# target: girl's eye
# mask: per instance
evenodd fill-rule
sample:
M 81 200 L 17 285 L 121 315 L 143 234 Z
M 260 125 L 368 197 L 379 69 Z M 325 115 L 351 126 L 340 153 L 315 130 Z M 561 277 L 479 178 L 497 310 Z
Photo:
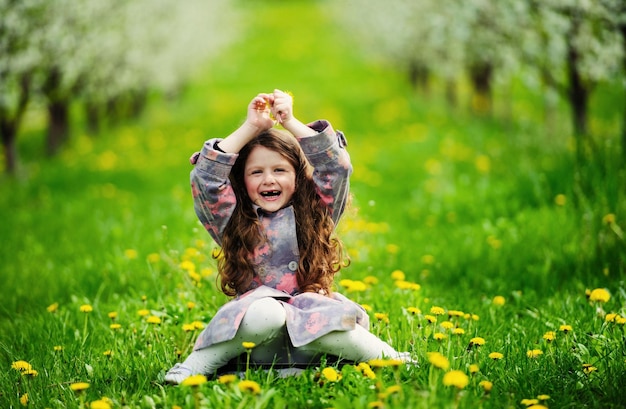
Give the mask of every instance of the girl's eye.
M 283 172 L 286 170 L 282 168 L 278 168 L 274 170 L 276 171 L 274 172 Z
M 262 173 L 262 171 L 260 170 L 254 170 L 249 173 L 253 175 Z

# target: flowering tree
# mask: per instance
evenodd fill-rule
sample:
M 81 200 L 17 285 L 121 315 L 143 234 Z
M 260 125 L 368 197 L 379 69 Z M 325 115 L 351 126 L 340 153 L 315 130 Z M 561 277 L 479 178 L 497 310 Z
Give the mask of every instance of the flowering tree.
M 40 59 L 37 48 L 34 44 L 34 38 L 29 35 L 33 32 L 26 21 L 36 19 L 40 9 L 41 3 L 36 1 L 28 2 L 0 0 L 0 64 L 0 131 L 5 158 L 5 168 L 11 173 L 15 168 L 17 160 L 16 138 L 20 123 L 32 94 L 34 73 Z
M 34 97 L 42 97 L 45 102 L 48 118 L 47 153 L 54 154 L 69 136 L 69 106 L 80 99 L 89 107 L 90 117 L 96 119 L 104 107 L 129 96 L 140 97 L 154 89 L 170 92 L 178 87 L 234 34 L 232 21 L 235 16 L 228 0 L 201 1 L 191 0 L 180 2 L 173 0 L 32 0 L 25 2 L 14 0 L 0 0 L 0 107 L 0 127 L 5 154 L 6 170 L 14 173 L 17 160 L 15 144 L 21 119 L 29 101 Z
M 617 5 L 622 3 L 612 1 L 602 2 L 595 2 L 580 0 L 558 0 L 542 1 L 528 0 L 534 16 L 532 30 L 528 30 L 525 59 L 532 68 L 536 69 L 544 82 L 557 90 L 569 103 L 572 113 L 572 123 L 577 143 L 577 157 L 582 158 L 585 143 L 591 143 L 588 127 L 588 107 L 590 95 L 597 84 L 603 81 L 616 80 L 621 74 L 621 68 L 624 58 L 623 40 L 618 28 L 618 21 L 626 16 L 623 9 L 619 14 Z
M 493 82 L 509 80 L 511 76 L 521 74 L 529 85 L 542 86 L 557 90 L 571 107 L 573 127 L 581 146 L 583 136 L 588 134 L 588 99 L 595 85 L 603 81 L 615 81 L 620 78 L 626 65 L 624 58 L 626 43 L 626 4 L 621 0 L 478 0 L 467 2 L 456 0 L 391 0 L 382 4 L 364 3 L 357 0 L 342 0 L 338 10 L 343 22 L 355 31 L 366 47 L 404 66 L 412 67 L 411 77 L 425 79 L 427 75 L 436 74 L 449 85 L 464 75 L 469 78 L 477 96 L 478 108 L 489 107 Z M 626 111 L 624 125 L 624 148 L 626 153 Z

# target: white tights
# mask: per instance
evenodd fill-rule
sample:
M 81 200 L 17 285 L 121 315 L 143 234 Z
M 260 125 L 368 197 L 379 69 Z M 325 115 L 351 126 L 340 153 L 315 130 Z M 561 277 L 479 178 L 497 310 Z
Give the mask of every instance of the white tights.
M 252 303 L 243 318 L 235 337 L 231 340 L 212 345 L 206 348 L 192 352 L 182 365 L 193 374 L 213 374 L 230 360 L 244 353 L 243 342 L 252 342 L 257 344 L 251 353 L 251 361 L 255 363 L 306 363 L 323 354 L 328 354 L 352 361 L 361 362 L 376 358 L 400 358 L 405 355 L 399 353 L 389 345 L 359 325 L 350 331 L 335 331 L 321 337 L 306 345 L 297 348 L 289 347 L 289 343 L 286 328 L 286 313 L 284 308 L 277 300 L 268 297 L 257 300 Z

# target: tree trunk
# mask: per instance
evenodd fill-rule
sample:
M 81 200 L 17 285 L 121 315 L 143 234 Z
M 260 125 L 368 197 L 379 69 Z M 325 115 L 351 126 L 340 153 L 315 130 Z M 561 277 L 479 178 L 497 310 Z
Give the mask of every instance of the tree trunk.
M 5 172 L 10 175 L 16 175 L 18 163 L 17 138 L 18 130 L 30 98 L 31 84 L 31 77 L 30 73 L 24 73 L 19 80 L 19 97 L 13 116 L 5 106 L 0 112 L 0 134 L 4 151 L 5 159 Z
M 622 154 L 624 159 L 626 159 L 626 103 L 624 103 L 623 119 L 622 130 Z M 624 22 L 618 27 L 622 37 L 622 43 L 624 54 L 625 55 L 623 61 L 623 67 L 626 73 L 626 22 Z M 626 85 L 625 87 L 625 95 L 626 93 Z
M 408 74 L 410 83 L 414 88 L 418 88 L 426 94 L 428 94 L 429 90 L 429 75 L 428 68 L 423 64 L 414 60 L 409 63 L 409 70 Z
M 578 68 L 579 60 L 579 55 L 572 43 L 568 41 L 567 64 L 567 68 L 569 84 L 569 101 L 572 112 L 572 122 L 576 144 L 576 156 L 579 163 L 583 159 L 584 153 L 584 143 L 588 134 L 588 107 L 589 91 L 583 81 Z M 577 30 L 577 25 L 573 24 L 573 30 Z
M 49 72 L 45 82 L 42 88 L 43 92 L 47 98 L 48 124 L 46 147 L 46 155 L 51 156 L 56 154 L 64 143 L 69 139 L 69 99 L 63 92 L 61 83 L 62 81 L 62 73 L 58 67 L 52 67 Z
M 492 106 L 492 85 L 491 83 L 493 75 L 493 67 L 491 63 L 487 62 L 475 63 L 470 68 L 470 78 L 472 82 L 475 93 L 472 102 L 472 108 L 479 113 L 490 113 Z
M 88 131 L 95 136 L 100 131 L 102 123 L 102 112 L 101 105 L 96 102 L 91 101 L 87 101 L 84 105 L 87 127 Z
M 0 124 L 0 130 L 5 159 L 5 172 L 10 175 L 15 175 L 17 170 L 17 162 L 18 158 L 16 146 L 16 137 L 17 135 L 15 123 L 11 123 L 8 121 L 2 120 Z
M 50 101 L 47 106 L 49 123 L 48 126 L 46 148 L 46 153 L 50 156 L 54 156 L 69 138 L 69 132 L 70 128 L 69 123 L 69 102 L 64 99 L 58 99 L 60 100 Z
M 445 90 L 446 100 L 451 107 L 456 108 L 458 102 L 457 93 L 456 83 L 452 78 L 451 80 L 450 78 L 446 80 L 445 86 Z

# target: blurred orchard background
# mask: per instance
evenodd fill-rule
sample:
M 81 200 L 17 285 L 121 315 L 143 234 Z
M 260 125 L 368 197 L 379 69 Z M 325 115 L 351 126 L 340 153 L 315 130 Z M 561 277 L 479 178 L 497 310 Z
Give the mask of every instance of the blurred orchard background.
M 461 83 L 473 88 L 472 107 L 482 113 L 492 111 L 494 94 L 502 98 L 502 110 L 510 109 L 511 88 L 518 83 L 541 94 L 547 116 L 560 101 L 569 106 L 576 153 L 580 156 L 597 147 L 592 134 L 594 117 L 590 117 L 589 105 L 596 89 L 603 84 L 611 84 L 623 92 L 626 38 L 625 6 L 621 0 L 514 0 L 465 2 L 461 1 L 395 1 L 384 5 L 358 1 L 339 1 L 325 6 L 347 32 L 339 41 L 351 41 L 366 53 L 393 63 L 407 75 L 408 84 L 426 93 L 435 79 L 443 84 L 448 102 L 457 106 Z M 0 75 L 1 85 L 0 116 L 5 168 L 8 173 L 16 173 L 19 153 L 16 142 L 29 105 L 45 110 L 47 129 L 45 150 L 48 155 L 55 155 L 69 138 L 71 131 L 71 106 L 80 105 L 85 119 L 83 125 L 91 131 L 97 130 L 103 120 L 140 115 L 151 92 L 158 91 L 164 95 L 176 95 L 196 70 L 216 55 L 216 51 L 242 34 L 234 16 L 237 7 L 225 0 L 180 3 L 165 0 L 104 2 L 92 1 L 19 1 L 2 0 Z M 621 144 L 626 147 L 626 113 L 622 112 Z
M 296 114 L 304 121 L 326 118 L 346 133 L 355 170 L 352 180 L 353 206 L 338 228 L 353 262 L 339 277 L 366 284 L 337 287 L 378 313 L 390 314 L 386 327 L 375 327 L 391 343 L 412 352 L 423 365 L 402 377 L 403 395 L 379 404 L 396 407 L 518 407 L 521 399 L 551 394 L 550 406 L 618 407 L 626 369 L 624 342 L 626 247 L 626 2 L 619 0 L 389 0 L 381 2 L 350 0 L 0 0 L 0 131 L 2 138 L 0 189 L 0 355 L 3 368 L 26 359 L 48 379 L 28 389 L 9 372 L 0 376 L 0 407 L 15 407 L 25 394 L 52 407 L 79 407 L 67 385 L 82 380 L 90 381 L 89 400 L 109 396 L 116 407 L 193 407 L 188 395 L 176 389 L 161 390 L 159 378 L 191 344 L 190 334 L 179 335 L 181 322 L 206 322 L 226 299 L 216 291 L 212 243 L 194 217 L 188 183 L 188 158 L 208 138 L 225 136 L 244 120 L 246 103 L 257 93 L 280 88 L 294 93 Z M 500 372 L 484 364 L 483 380 L 495 381 L 491 394 L 475 384 L 459 395 L 442 391 L 425 352 L 437 350 L 447 355 L 453 367 L 467 372 L 476 355 L 433 339 L 422 313 L 439 306 L 484 317 L 480 322 L 456 324 L 469 336 L 484 336 L 491 351 L 505 352 L 506 368 Z M 341 388 L 285 382 L 286 393 L 275 394 L 275 385 L 264 378 L 256 407 L 279 407 L 287 395 L 302 407 L 377 407 L 376 386 L 359 382 Z M 572 324 L 575 342 L 551 350 L 549 363 L 527 364 L 526 349 L 548 348 L 543 332 Z M 159 319 L 157 345 L 135 310 L 149 311 Z M 247 405 L 247 397 L 213 393 L 212 405 Z M 110 311 L 126 334 L 111 348 Z M 398 274 L 415 285 L 396 288 Z M 588 298 L 595 288 L 603 290 L 601 300 Z M 420 322 L 405 319 L 418 310 Z M 593 363 L 594 375 L 579 369 Z

